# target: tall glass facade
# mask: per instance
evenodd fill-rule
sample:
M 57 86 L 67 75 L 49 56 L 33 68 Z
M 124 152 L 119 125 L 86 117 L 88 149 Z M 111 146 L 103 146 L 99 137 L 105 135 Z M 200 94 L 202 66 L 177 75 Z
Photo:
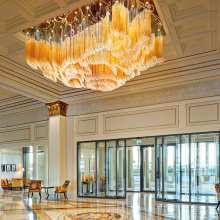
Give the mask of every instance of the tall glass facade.
M 216 203 L 217 201 L 214 184 L 220 182 L 219 169 L 219 132 L 214 132 L 210 133 L 186 134 L 144 138 L 112 140 L 78 143 L 78 196 L 102 197 L 115 198 L 126 198 L 126 191 L 141 192 L 155 192 L 155 200 L 197 203 Z
M 156 200 L 198 203 L 217 203 L 217 199 L 215 189 L 215 183 L 220 183 L 219 174 L 219 132 L 214 133 L 189 134 L 170 136 L 157 137 L 156 160 L 156 171 L 157 175 L 156 182 L 157 189 L 156 190 Z
M 78 196 L 98 197 L 117 198 L 125 198 L 126 194 L 125 179 L 125 140 L 113 140 L 111 141 L 103 141 L 80 143 L 78 145 Z

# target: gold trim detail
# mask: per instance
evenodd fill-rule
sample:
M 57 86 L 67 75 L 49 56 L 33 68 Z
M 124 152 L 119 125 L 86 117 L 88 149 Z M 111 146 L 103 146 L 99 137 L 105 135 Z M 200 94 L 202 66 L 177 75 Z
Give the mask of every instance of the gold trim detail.
M 57 102 L 45 103 L 45 104 L 47 107 L 49 111 L 49 116 L 53 116 L 58 115 L 66 116 L 66 113 L 68 104 L 61 101 L 55 101 Z

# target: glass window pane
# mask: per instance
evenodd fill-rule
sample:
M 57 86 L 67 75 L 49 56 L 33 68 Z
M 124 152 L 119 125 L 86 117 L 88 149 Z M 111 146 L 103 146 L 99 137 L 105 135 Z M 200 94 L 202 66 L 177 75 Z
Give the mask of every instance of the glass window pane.
M 29 179 L 33 179 L 33 147 L 31 146 L 29 147 L 25 147 L 24 150 L 25 164 L 25 168 L 24 166 L 25 170 L 26 178 Z
M 125 141 L 123 140 L 118 142 L 117 155 L 117 168 L 118 174 L 117 172 L 118 178 L 117 177 L 118 187 L 117 185 L 118 192 L 118 196 L 121 197 L 125 197 L 125 165 Z
M 80 143 L 78 146 L 78 195 L 81 196 L 89 196 L 96 197 L 96 142 L 89 142 L 85 143 Z
M 180 137 L 178 136 L 166 136 L 164 137 L 164 141 L 163 148 L 164 146 L 163 161 L 163 165 L 164 185 L 164 199 L 167 200 L 180 200 Z
M 162 199 L 162 137 L 157 137 L 156 140 L 157 138 L 156 151 L 156 188 L 157 186 L 156 197 L 158 199 Z
M 217 199 L 214 184 L 219 182 L 219 133 L 209 133 L 207 134 L 199 134 L 191 135 L 191 202 L 216 203 Z
M 44 147 L 42 146 L 38 146 L 37 155 L 37 172 L 38 180 L 42 180 L 42 184 L 43 184 L 44 178 L 44 169 L 45 165 L 44 156 Z
M 181 201 L 188 202 L 189 202 L 189 135 L 182 135 L 181 138 L 181 158 L 180 156 L 181 162 L 181 197 Z
M 126 149 L 126 181 L 127 191 L 140 191 L 140 163 L 141 165 L 140 156 L 140 146 L 127 146 Z
M 106 191 L 105 174 L 105 142 L 97 142 L 97 182 L 98 180 L 97 187 L 97 197 L 105 197 Z
M 116 141 L 107 141 L 106 144 L 106 197 L 116 197 Z
M 143 190 L 146 191 L 154 191 L 155 189 L 155 145 L 155 138 L 149 138 L 144 140 L 144 141 L 146 144 L 143 148 Z

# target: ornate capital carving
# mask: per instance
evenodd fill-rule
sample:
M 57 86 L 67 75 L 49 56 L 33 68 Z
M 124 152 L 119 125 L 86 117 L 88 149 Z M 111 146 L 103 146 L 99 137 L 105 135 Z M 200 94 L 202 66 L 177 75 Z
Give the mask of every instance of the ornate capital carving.
M 47 107 L 49 111 L 49 116 L 59 115 L 66 116 L 66 112 L 68 104 L 65 103 L 61 101 L 55 101 L 57 102 L 45 103 L 45 104 Z

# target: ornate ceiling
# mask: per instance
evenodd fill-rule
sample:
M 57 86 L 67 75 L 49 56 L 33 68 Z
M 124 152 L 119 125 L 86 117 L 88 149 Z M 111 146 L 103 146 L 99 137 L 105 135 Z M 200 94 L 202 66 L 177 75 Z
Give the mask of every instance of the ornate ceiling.
M 33 70 L 26 64 L 24 53 L 25 51 L 25 41 L 24 36 L 21 31 L 43 21 L 91 2 L 92 1 L 62 0 L 0 0 L 0 87 L 11 91 L 6 93 L 5 90 L 0 89 L 0 100 L 7 99 L 18 96 L 22 97 L 36 104 L 42 102 L 48 102 L 55 101 L 59 99 L 69 103 L 101 98 L 117 96 L 125 94 L 135 93 L 153 89 L 169 87 L 173 85 L 202 81 L 219 78 L 220 59 L 219 52 L 220 27 L 218 24 L 220 21 L 219 0 L 154 0 L 159 15 L 165 28 L 166 34 L 164 38 L 164 56 L 166 60 L 164 64 L 142 72 L 141 76 L 137 77 L 129 82 L 124 86 L 111 92 L 99 92 L 83 89 L 72 89 L 64 86 L 59 83 L 54 83 L 42 76 L 41 72 Z

